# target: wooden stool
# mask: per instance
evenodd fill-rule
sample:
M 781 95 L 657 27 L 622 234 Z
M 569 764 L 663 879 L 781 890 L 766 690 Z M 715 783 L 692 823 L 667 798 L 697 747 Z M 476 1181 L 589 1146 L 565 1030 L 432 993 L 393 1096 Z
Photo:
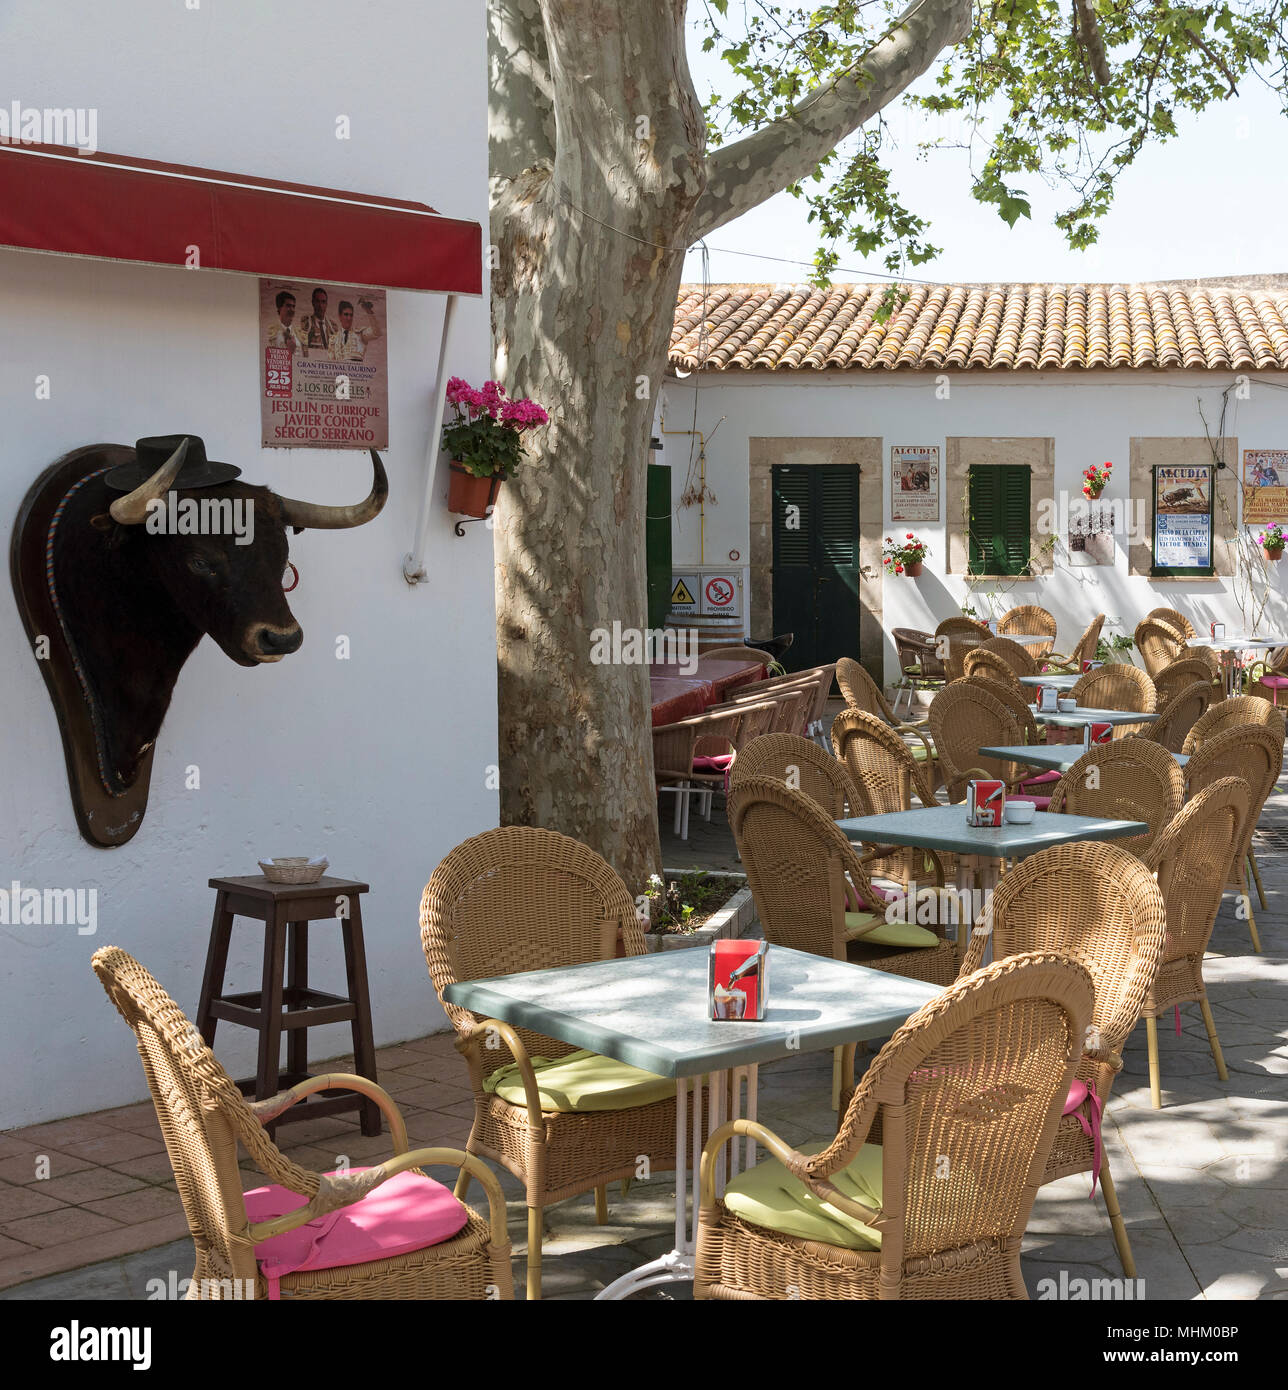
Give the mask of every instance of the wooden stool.
M 196 1023 L 206 1043 L 213 1047 L 217 1024 L 221 1019 L 255 1029 L 260 1033 L 256 1077 L 237 1081 L 243 1093 L 259 1101 L 308 1079 L 306 1029 L 341 1022 L 351 1022 L 355 1073 L 377 1081 L 359 895 L 369 890 L 368 884 L 324 876 L 310 885 L 279 884 L 258 876 L 209 879 L 217 895 Z M 222 992 L 233 922 L 237 915 L 265 923 L 262 987 L 257 991 L 227 995 Z M 348 997 L 308 987 L 308 922 L 322 919 L 338 921 L 342 933 Z M 380 1114 L 375 1102 L 350 1091 L 324 1092 L 299 1102 L 266 1128 L 358 1108 L 363 1135 L 380 1133 Z M 280 1073 L 281 1034 L 287 1032 L 287 1071 Z

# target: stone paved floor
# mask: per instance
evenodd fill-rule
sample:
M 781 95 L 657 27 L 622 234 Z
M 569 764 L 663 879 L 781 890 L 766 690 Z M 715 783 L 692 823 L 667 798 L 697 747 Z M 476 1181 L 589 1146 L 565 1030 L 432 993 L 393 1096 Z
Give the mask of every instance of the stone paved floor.
M 1231 1078 L 1226 1086 L 1217 1081 L 1196 1006 L 1183 1007 L 1183 1035 L 1160 1026 L 1164 1109 L 1149 1106 L 1144 1028 L 1133 1034 L 1106 1117 L 1105 1140 L 1144 1287 L 1141 1297 L 1158 1300 L 1288 1298 L 1288 793 L 1279 792 L 1266 807 L 1257 841 L 1269 906 L 1256 914 L 1266 954 L 1256 958 L 1228 895 L 1204 972 Z M 142 1298 L 191 1273 L 191 1247 L 150 1103 L 0 1135 L 0 1285 L 3 1298 Z M 548 1209 L 544 1271 L 547 1297 L 585 1299 L 623 1271 L 666 1250 L 672 1242 L 671 1179 L 664 1177 L 610 1195 L 610 1223 L 597 1228 L 589 1195 Z M 1088 1178 L 1076 1175 L 1041 1190 L 1025 1242 L 1025 1276 L 1035 1297 L 1041 1280 L 1121 1277 L 1101 1200 L 1088 1201 Z M 441 1033 L 380 1051 L 380 1078 L 406 1112 L 412 1143 L 463 1145 L 472 1107 L 461 1062 Z M 809 1055 L 762 1067 L 761 1119 L 792 1143 L 825 1137 L 835 1123 L 828 1105 L 829 1058 Z M 386 1140 L 360 1138 L 355 1123 L 342 1115 L 280 1129 L 279 1138 L 292 1157 L 318 1170 L 388 1156 Z M 690 844 L 664 840 L 665 863 L 738 867 L 720 809 L 709 826 L 695 819 Z M 518 1286 L 522 1287 L 525 1220 L 517 1184 L 505 1176 Z M 50 1156 L 51 1176 L 35 1177 L 39 1154 Z

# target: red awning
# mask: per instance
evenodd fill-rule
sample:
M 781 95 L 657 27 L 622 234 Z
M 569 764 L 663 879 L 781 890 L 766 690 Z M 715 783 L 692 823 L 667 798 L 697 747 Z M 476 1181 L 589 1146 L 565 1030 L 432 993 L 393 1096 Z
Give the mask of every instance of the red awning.
M 444 217 L 423 204 L 107 154 L 82 155 L 68 146 L 0 144 L 0 246 L 170 266 L 191 266 L 194 246 L 202 269 L 396 289 L 477 295 L 482 293 L 482 228 L 476 223 Z

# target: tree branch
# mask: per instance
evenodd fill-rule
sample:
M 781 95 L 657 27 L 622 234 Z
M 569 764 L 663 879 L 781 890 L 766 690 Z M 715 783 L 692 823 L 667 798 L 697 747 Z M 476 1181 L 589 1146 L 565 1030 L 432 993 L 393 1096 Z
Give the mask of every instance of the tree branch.
M 968 36 L 973 18 L 972 0 L 913 0 L 890 31 L 869 52 L 864 59 L 822 90 L 811 94 L 786 115 L 746 137 L 714 152 L 707 160 L 707 185 L 688 234 L 694 242 L 809 174 L 844 139 L 903 92 L 928 67 L 945 47 L 961 42 Z
M 1094 77 L 1100 86 L 1109 86 L 1110 74 L 1103 40 L 1091 0 L 1073 0 L 1079 41 L 1088 57 Z
M 489 132 L 489 157 L 493 180 L 508 180 L 535 164 L 554 162 L 555 128 L 545 29 L 539 0 L 488 0 Z

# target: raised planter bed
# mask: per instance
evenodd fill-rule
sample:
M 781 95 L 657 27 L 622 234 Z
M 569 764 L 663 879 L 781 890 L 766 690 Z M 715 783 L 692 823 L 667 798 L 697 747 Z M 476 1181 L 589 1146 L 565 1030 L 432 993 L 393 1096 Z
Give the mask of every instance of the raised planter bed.
M 742 886 L 698 926 L 690 931 L 647 931 L 644 936 L 646 949 L 651 952 L 709 946 L 714 940 L 738 938 L 743 935 L 755 920 L 755 907 L 750 887 L 746 885 L 744 875 L 719 871 L 709 871 L 707 878 L 737 880 Z M 694 873 L 694 869 L 664 871 L 664 881 Z

